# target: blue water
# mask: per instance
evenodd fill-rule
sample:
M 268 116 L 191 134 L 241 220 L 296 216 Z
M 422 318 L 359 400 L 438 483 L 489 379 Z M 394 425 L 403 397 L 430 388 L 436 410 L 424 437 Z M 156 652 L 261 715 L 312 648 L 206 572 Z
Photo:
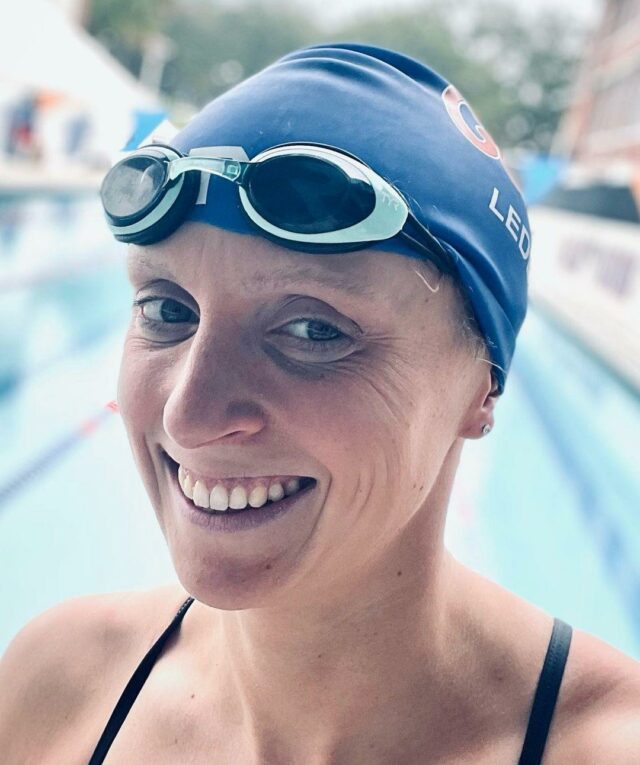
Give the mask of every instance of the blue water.
M 54 603 L 78 594 L 147 588 L 176 581 L 166 547 L 135 466 L 120 418 L 104 406 L 114 398 L 123 339 L 130 312 L 131 290 L 124 272 L 124 248 L 109 237 L 95 198 L 44 198 L 0 199 L 0 556 L 3 584 L 0 606 L 0 651 L 25 622 Z M 640 477 L 637 468 L 640 398 L 534 305 L 522 329 L 507 388 L 496 409 L 496 425 L 489 437 L 466 442 L 449 510 L 445 542 L 461 561 L 546 611 L 640 659 Z

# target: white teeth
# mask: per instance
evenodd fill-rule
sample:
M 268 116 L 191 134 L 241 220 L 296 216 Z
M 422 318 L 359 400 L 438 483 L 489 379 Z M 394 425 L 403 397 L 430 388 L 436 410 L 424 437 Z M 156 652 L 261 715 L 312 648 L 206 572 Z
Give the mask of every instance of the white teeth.
M 263 484 L 256 485 L 249 493 L 243 485 L 236 485 L 229 494 L 223 483 L 218 483 L 209 493 L 204 482 L 199 479 L 194 483 L 192 477 L 180 464 L 177 473 L 178 481 L 184 494 L 199 507 L 219 511 L 225 511 L 229 509 L 240 510 L 245 509 L 248 505 L 253 508 L 260 508 L 269 500 L 276 502 L 299 491 L 300 487 L 300 478 L 290 478 L 284 482 L 284 487 L 282 481 L 275 481 L 267 487 Z
M 268 495 L 266 486 L 260 485 L 252 490 L 248 498 L 248 502 L 251 507 L 255 508 L 259 508 L 267 502 Z
M 247 493 L 245 488 L 241 486 L 235 486 L 232 490 L 229 497 L 229 507 L 232 509 L 244 509 L 247 504 Z
M 288 496 L 298 491 L 300 487 L 300 482 L 298 478 L 293 478 L 288 480 L 285 484 L 284 490 L 286 495 Z
M 284 495 L 284 490 L 281 483 L 275 482 L 269 486 L 268 494 L 268 498 L 272 501 L 277 501 L 281 499 Z
M 185 478 L 183 485 L 183 490 L 185 494 L 189 499 L 193 500 L 194 492 L 193 482 L 191 476 L 187 475 Z
M 212 490 L 210 494 L 209 503 L 210 509 L 221 511 L 226 511 L 229 506 L 229 496 L 226 488 L 221 484 L 217 484 Z
M 197 506 L 209 509 L 209 493 L 205 485 L 202 481 L 198 480 L 195 485 L 193 492 L 193 501 Z

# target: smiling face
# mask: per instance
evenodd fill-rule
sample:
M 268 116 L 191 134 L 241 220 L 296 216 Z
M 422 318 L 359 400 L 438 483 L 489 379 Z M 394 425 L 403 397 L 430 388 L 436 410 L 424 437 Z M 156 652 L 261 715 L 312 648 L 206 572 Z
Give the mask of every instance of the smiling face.
M 117 398 L 133 454 L 166 539 L 180 582 L 198 599 L 215 607 L 236 609 L 288 601 L 296 594 L 347 587 L 354 575 L 381 564 L 386 553 L 420 515 L 434 532 L 444 521 L 448 492 L 435 491 L 441 473 L 453 472 L 463 437 L 471 437 L 487 416 L 479 411 L 490 384 L 489 367 L 474 360 L 455 338 L 456 304 L 447 281 L 436 294 L 427 289 L 411 258 L 373 250 L 317 256 L 284 249 L 260 237 L 237 235 L 206 224 L 186 223 L 169 238 L 152 246 L 129 248 L 129 275 L 137 301 L 124 343 Z M 188 512 L 176 478 L 177 462 L 188 471 L 228 486 L 234 477 L 253 485 L 274 476 L 314 478 L 316 483 L 287 511 L 260 525 L 226 531 L 197 524 Z M 266 507 L 242 513 L 265 513 Z

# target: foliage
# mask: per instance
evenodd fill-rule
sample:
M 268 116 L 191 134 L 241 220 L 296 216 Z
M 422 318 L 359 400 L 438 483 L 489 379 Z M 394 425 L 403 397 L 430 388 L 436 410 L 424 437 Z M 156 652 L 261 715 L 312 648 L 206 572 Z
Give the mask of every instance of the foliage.
M 502 147 L 517 146 L 537 150 L 548 150 L 560 117 L 568 101 L 569 91 L 586 33 L 572 17 L 560 11 L 541 11 L 534 15 L 504 0 L 491 0 L 481 3 L 458 0 L 454 13 L 446 0 L 432 0 L 412 11 L 387 13 L 372 20 L 358 19 L 340 33 L 342 39 L 356 39 L 398 49 L 423 61 L 454 83 L 469 101 L 477 115 L 498 143 Z
M 399 50 L 424 62 L 455 84 L 472 105 L 476 113 L 500 144 L 501 131 L 494 129 L 500 127 L 508 112 L 501 100 L 488 64 L 473 59 L 460 40 L 455 27 L 456 18 L 452 19 L 444 3 L 432 2 L 425 8 L 410 14 L 406 11 L 391 13 L 370 20 L 358 19 L 339 33 L 340 39 L 368 42 Z
M 424 61 L 458 86 L 499 144 L 506 148 L 513 145 L 540 150 L 548 149 L 566 100 L 586 32 L 570 17 L 559 11 L 543 11 L 534 15 L 505 0 L 488 0 L 482 4 L 461 0 L 454 6 L 447 0 L 428 0 L 411 10 L 389 10 L 376 14 L 368 13 L 331 32 L 320 29 L 301 4 L 254 0 L 223 4 L 209 0 L 91 0 L 88 27 L 125 66 L 138 75 L 144 50 L 150 38 L 161 33 L 174 44 L 164 70 L 161 88 L 168 101 L 188 101 L 197 109 L 229 87 L 293 49 L 316 42 L 347 40 L 374 43 L 397 49 Z
M 501 144 L 548 149 L 560 117 L 570 98 L 572 85 L 585 41 L 586 30 L 569 14 L 561 10 L 540 12 L 534 16 L 518 9 L 504 0 L 492 0 L 477 10 L 467 32 L 465 46 L 474 60 L 481 61 L 488 66 L 491 78 L 496 83 L 495 116 L 501 115 L 499 123 L 491 112 L 487 114 L 487 126 Z
M 88 32 L 95 36 L 110 50 L 113 55 L 135 74 L 139 71 L 144 44 L 151 35 L 162 31 L 168 19 L 175 11 L 175 3 L 171 0 L 91 0 L 88 4 L 88 18 L 86 24 Z
M 281 8 L 276 13 L 265 4 L 254 2 L 238 8 L 219 9 L 210 3 L 194 2 L 170 20 L 165 32 L 177 46 L 178 55 L 167 64 L 162 86 L 170 92 L 179 91 L 182 98 L 201 106 L 239 80 L 251 75 L 291 50 L 313 42 L 317 33 L 314 27 L 299 10 Z

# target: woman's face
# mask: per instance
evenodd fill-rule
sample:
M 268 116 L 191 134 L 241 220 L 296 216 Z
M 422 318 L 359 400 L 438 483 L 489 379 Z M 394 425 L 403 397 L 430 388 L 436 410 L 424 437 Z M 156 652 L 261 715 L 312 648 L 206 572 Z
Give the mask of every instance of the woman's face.
M 234 234 L 206 224 L 185 223 L 169 238 L 155 245 L 129 248 L 128 266 L 136 300 L 154 298 L 134 308 L 124 344 L 118 387 L 118 402 L 135 459 L 165 537 L 180 581 L 196 598 L 215 607 L 236 609 L 291 601 L 292 595 L 348 586 L 355 573 L 376 565 L 417 512 L 429 512 L 429 494 L 452 444 L 463 435 L 480 389 L 489 378 L 488 366 L 477 364 L 455 339 L 453 293 L 445 281 L 436 294 L 427 289 L 411 258 L 374 250 L 317 256 L 284 249 L 262 238 Z M 288 476 L 312 477 L 317 482 L 291 509 L 265 524 L 232 532 L 216 531 L 194 523 L 184 511 L 175 468 L 166 455 L 195 474 L 214 478 Z

